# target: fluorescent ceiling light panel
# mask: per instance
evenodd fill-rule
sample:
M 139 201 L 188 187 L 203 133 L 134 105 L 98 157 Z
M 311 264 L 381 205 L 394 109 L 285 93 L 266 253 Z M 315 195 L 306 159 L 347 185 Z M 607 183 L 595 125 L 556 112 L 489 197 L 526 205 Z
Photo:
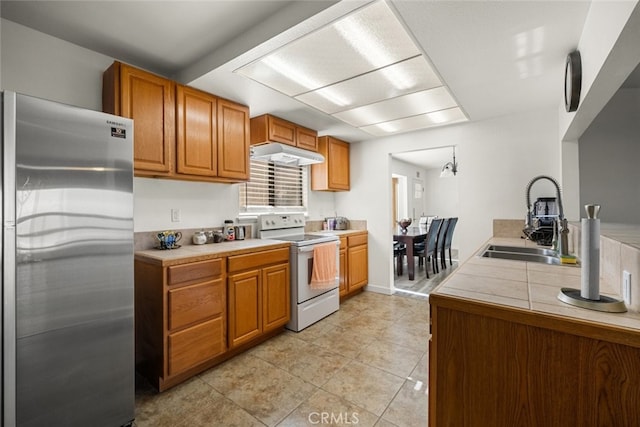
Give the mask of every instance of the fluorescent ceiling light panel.
M 455 107 L 456 103 L 445 87 L 441 87 L 405 95 L 334 114 L 333 116 L 354 126 L 359 127 L 393 120 L 401 118 L 440 110 Z
M 327 26 L 305 36 L 238 70 L 242 74 L 288 95 L 293 96 L 332 84 L 420 54 L 420 52 L 393 13 L 384 2 L 377 2 Z
M 297 96 L 296 99 L 329 114 L 333 114 L 344 110 L 377 102 L 384 99 L 394 98 L 409 93 L 442 86 L 440 79 L 422 56 L 418 56 L 333 85 Z M 331 101 L 324 91 L 330 91 L 334 94 L 339 93 L 346 103 L 340 104 Z
M 455 101 L 426 58 L 385 1 L 376 1 L 318 30 L 303 36 L 259 59 L 240 68 L 236 72 L 289 96 L 354 126 L 386 134 L 405 131 L 406 126 L 397 120 L 407 118 L 412 131 L 418 122 L 428 126 L 447 123 L 436 115 L 429 119 L 426 114 L 458 107 Z M 458 108 L 460 114 L 466 120 L 464 113 Z M 414 119 L 424 116 L 421 120 Z
M 444 123 L 450 124 L 465 121 L 468 119 L 459 107 L 455 107 L 450 109 L 409 117 L 402 118 L 397 120 L 361 127 L 360 129 L 375 136 L 384 136 L 393 133 L 405 132 L 442 125 Z

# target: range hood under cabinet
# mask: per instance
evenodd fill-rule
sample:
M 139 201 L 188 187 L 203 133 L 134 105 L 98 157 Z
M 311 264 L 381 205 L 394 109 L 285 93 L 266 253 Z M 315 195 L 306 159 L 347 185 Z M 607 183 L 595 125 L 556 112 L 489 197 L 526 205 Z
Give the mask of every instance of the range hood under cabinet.
M 250 119 L 251 133 L 251 158 L 260 160 L 289 165 L 306 165 L 324 162 L 324 156 L 318 154 L 318 144 L 317 131 L 303 127 L 289 121 L 267 114 Z
M 279 143 L 272 142 L 266 144 L 251 146 L 251 159 L 256 160 L 270 161 L 270 162 L 292 166 L 301 166 L 325 162 L 324 156 L 318 153 Z

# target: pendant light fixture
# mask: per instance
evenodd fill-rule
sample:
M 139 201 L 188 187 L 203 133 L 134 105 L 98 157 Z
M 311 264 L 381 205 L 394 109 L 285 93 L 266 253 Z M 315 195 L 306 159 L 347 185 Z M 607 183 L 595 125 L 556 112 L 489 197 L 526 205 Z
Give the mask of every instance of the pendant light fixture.
M 455 152 L 455 145 L 453 148 L 453 162 L 447 162 L 443 167 L 440 176 L 441 178 L 454 176 L 457 174 L 458 170 L 458 165 L 456 161 Z

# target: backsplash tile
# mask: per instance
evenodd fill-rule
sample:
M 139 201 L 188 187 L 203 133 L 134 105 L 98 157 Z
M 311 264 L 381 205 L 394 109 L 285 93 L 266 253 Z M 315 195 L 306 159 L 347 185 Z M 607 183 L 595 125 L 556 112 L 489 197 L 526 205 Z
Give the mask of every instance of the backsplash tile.
M 524 220 L 506 219 L 493 219 L 493 237 L 508 238 L 518 238 L 523 236 L 523 231 L 525 224 Z
M 148 232 L 138 232 L 134 233 L 134 251 L 138 251 L 152 249 L 158 245 L 158 241 L 155 236 L 164 230 L 157 230 L 159 231 Z M 182 246 L 187 245 L 192 245 L 192 238 L 193 234 L 201 230 L 222 232 L 222 227 L 213 227 L 209 228 L 203 228 L 175 229 L 173 231 L 182 232 L 182 237 L 178 244 Z M 252 235 L 252 226 L 245 224 L 240 224 L 245 227 L 245 239 L 250 239 Z
M 601 292 L 606 292 L 604 288 L 610 289 L 620 295 L 622 294 L 621 283 L 621 243 L 610 238 L 601 235 L 600 240 L 600 266 Z

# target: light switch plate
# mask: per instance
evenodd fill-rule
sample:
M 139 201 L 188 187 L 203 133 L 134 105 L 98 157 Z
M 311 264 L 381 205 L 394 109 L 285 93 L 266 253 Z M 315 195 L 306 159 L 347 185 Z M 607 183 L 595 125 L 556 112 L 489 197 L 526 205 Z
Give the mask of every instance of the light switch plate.
M 171 221 L 174 222 L 180 222 L 181 218 L 181 214 L 180 209 L 171 209 Z
M 625 303 L 625 304 L 630 305 L 631 303 L 631 273 L 627 271 L 623 271 L 623 282 L 622 287 L 623 299 Z

